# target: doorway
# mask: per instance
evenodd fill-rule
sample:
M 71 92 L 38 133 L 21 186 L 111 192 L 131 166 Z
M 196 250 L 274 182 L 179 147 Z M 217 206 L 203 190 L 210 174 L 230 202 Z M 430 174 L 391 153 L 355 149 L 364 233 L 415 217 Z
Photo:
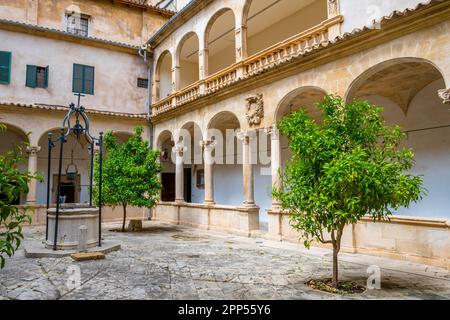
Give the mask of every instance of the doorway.
M 185 202 L 190 203 L 192 202 L 192 172 L 191 168 L 185 168 L 184 171 L 184 198 Z
M 64 203 L 79 203 L 80 201 L 81 182 L 81 178 L 79 174 L 75 176 L 75 179 L 70 179 L 65 175 L 61 175 L 60 196 L 65 197 Z M 53 202 L 56 203 L 57 190 L 58 180 L 58 176 L 56 173 L 53 177 L 52 194 Z
M 161 173 L 161 181 L 162 185 L 161 196 L 161 201 L 164 202 L 171 202 L 175 201 L 175 173 Z

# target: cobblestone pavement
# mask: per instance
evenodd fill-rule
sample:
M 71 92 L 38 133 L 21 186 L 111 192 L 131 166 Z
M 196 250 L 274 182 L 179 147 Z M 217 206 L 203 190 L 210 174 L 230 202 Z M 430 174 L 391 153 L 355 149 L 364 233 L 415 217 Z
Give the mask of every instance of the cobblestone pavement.
M 341 254 L 340 271 L 342 280 L 353 280 L 365 285 L 368 276 L 367 269 L 369 265 L 381 266 L 382 290 L 367 290 L 362 294 L 339 296 L 314 290 L 306 286 L 305 282 L 312 278 L 330 278 L 331 257 L 330 252 L 324 249 L 307 250 L 298 245 L 203 231 L 186 227 L 174 226 L 157 222 L 146 222 L 144 233 L 119 233 L 107 231 L 118 224 L 105 225 L 104 238 L 120 242 L 123 248 L 119 251 L 108 254 L 106 260 L 75 262 L 70 258 L 47 258 L 33 259 L 25 258 L 22 249 L 12 258 L 7 260 L 6 268 L 0 271 L 0 299 L 450 299 L 450 273 L 442 269 L 393 260 L 361 255 Z M 81 286 L 71 290 L 67 283 L 70 276 L 67 271 L 70 266 L 79 266 L 81 271 Z M 43 239 L 45 232 L 43 227 L 30 227 L 25 229 L 27 239 Z

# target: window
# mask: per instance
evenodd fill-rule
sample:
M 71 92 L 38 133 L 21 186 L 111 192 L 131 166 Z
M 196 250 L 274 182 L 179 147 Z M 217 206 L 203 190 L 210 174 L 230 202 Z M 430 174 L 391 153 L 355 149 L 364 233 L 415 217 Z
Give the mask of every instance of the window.
M 88 35 L 89 21 L 89 17 L 84 15 L 80 15 L 79 13 L 72 13 L 67 15 L 67 32 L 76 35 L 87 37 Z
M 149 79 L 139 78 L 137 80 L 137 87 L 142 88 L 148 88 L 148 80 Z
M 32 65 L 27 65 L 26 74 L 26 86 L 32 88 L 47 88 L 48 86 L 48 81 L 49 67 L 40 67 Z
M 94 67 L 90 66 L 83 65 L 77 64 L 73 64 L 73 92 L 94 95 Z
M 0 84 L 8 84 L 10 83 L 10 79 L 11 59 L 11 52 L 1 51 L 0 52 Z

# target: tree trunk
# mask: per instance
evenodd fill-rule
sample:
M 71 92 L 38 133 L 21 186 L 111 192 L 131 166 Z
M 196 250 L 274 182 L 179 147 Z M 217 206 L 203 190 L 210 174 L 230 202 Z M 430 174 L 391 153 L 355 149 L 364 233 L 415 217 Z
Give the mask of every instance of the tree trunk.
M 343 233 L 343 232 L 345 225 L 340 227 L 337 231 L 336 237 L 335 238 L 335 233 L 333 230 L 332 233 L 333 257 L 333 270 L 332 285 L 334 288 L 338 288 L 338 259 L 338 255 L 340 250 L 341 244 L 341 240 Z
M 122 204 L 123 208 L 123 217 L 122 232 L 125 232 L 126 217 L 127 215 L 126 208 L 127 204 L 123 203 L 125 204 Z
M 333 268 L 332 285 L 334 288 L 338 288 L 338 257 L 339 249 L 337 246 L 337 241 L 333 241 Z

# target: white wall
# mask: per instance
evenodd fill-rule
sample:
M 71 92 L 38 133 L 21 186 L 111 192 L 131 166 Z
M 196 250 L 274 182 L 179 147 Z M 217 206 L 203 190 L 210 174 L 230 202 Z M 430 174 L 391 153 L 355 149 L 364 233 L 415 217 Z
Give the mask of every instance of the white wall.
M 381 17 L 390 15 L 393 11 L 398 10 L 402 11 L 408 8 L 413 8 L 418 4 L 422 2 L 429 2 L 422 0 L 379 0 L 340 0 L 341 14 L 344 15 L 344 21 L 342 27 L 342 32 L 350 32 L 356 28 L 361 28 L 366 25 L 372 25 L 373 19 L 379 20 Z
M 243 203 L 243 190 L 242 169 L 242 165 L 214 165 L 214 196 L 216 204 L 230 205 L 241 206 Z
M 13 32 L 0 30 L 0 51 L 12 51 L 11 81 L 9 85 L 0 85 L 0 101 L 30 104 L 36 103 L 54 105 L 66 105 L 75 100 L 72 91 L 73 63 L 83 64 L 95 67 L 95 78 L 94 95 L 87 95 L 81 100 L 86 108 L 131 113 L 146 113 L 146 99 L 147 89 L 137 88 L 137 77 L 147 78 L 146 66 L 141 57 L 134 55 L 62 41 Z M 35 65 L 44 67 L 49 66 L 49 85 L 47 89 L 37 88 L 29 88 L 25 86 L 27 64 Z
M 414 149 L 416 164 L 410 173 L 423 175 L 424 187 L 428 190 L 422 201 L 416 204 L 412 204 L 409 209 L 401 208 L 397 213 L 401 215 L 429 217 L 450 217 L 450 193 L 448 185 L 450 178 L 450 112 L 436 94 L 437 90 L 446 87 L 441 79 L 429 85 L 417 94 L 411 103 L 406 117 L 399 107 L 388 99 L 378 96 L 365 97 L 371 102 L 385 107 L 384 117 L 389 124 L 398 124 L 405 130 L 422 130 L 409 133 L 405 146 Z

